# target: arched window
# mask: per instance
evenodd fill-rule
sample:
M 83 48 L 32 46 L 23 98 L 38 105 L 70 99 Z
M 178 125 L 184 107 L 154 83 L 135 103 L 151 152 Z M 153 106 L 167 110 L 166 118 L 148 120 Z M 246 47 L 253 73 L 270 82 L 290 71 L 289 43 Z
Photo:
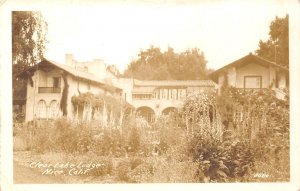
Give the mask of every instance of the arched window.
M 58 102 L 56 100 L 52 100 L 50 103 L 49 110 L 48 114 L 50 115 L 48 117 L 50 118 L 54 118 L 58 116 L 59 115 L 59 111 Z
M 146 120 L 147 120 L 148 123 L 151 123 L 155 121 L 155 114 L 153 110 L 154 109 L 149 108 L 151 107 L 141 106 L 143 107 L 139 107 L 137 110 L 137 114 L 144 118 Z
M 38 103 L 37 110 L 37 117 L 40 118 L 46 118 L 47 116 L 47 111 L 46 102 L 44 100 L 40 100 Z
M 167 115 L 171 114 L 172 113 L 176 112 L 177 109 L 174 107 L 169 107 L 165 108 L 162 112 L 162 114 Z

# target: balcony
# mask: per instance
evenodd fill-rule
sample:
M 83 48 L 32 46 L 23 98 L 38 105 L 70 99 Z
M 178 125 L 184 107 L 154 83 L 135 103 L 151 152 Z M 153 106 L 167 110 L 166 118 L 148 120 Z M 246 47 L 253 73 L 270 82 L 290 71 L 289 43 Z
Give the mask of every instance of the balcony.
M 61 92 L 61 88 L 59 87 L 38 87 L 38 93 L 60 93 Z

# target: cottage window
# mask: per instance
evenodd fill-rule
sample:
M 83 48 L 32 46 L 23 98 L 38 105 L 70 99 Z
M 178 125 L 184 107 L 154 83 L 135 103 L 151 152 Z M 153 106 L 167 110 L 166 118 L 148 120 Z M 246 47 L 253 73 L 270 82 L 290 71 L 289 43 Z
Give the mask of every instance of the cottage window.
M 244 79 L 244 88 L 262 88 L 262 76 L 245 76 Z

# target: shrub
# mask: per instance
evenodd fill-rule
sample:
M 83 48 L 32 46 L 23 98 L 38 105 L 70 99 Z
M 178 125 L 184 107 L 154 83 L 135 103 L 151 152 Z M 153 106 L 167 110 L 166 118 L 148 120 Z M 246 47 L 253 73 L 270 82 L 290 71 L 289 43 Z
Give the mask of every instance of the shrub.
M 130 133 L 128 138 L 129 152 L 137 153 L 141 148 L 141 135 L 140 130 L 134 127 L 135 128 L 131 128 Z
M 98 155 L 105 156 L 109 155 L 118 157 L 125 156 L 127 151 L 125 149 L 125 141 L 119 130 L 115 129 L 105 129 L 98 131 L 96 135 L 93 135 L 91 146 L 90 150 Z
M 42 153 L 50 151 L 55 152 L 60 152 L 73 153 L 77 152 L 80 153 L 84 153 L 90 150 L 92 139 L 92 132 L 90 128 L 82 124 L 74 124 L 66 119 L 64 118 L 51 121 L 35 121 L 27 123 L 24 128 L 18 131 L 19 136 L 25 141 L 27 146 L 30 150 Z
M 29 149 L 27 143 L 25 139 L 19 136 L 17 136 L 13 138 L 13 151 L 25 151 Z
M 140 165 L 144 162 L 142 158 L 138 157 L 134 157 L 130 159 L 130 166 L 132 170 L 139 166 Z
M 250 172 L 253 167 L 253 161 L 254 157 L 253 150 L 250 144 L 246 142 L 242 142 L 229 140 L 222 141 L 215 139 L 204 137 L 200 134 L 195 134 L 192 138 L 190 145 L 190 152 L 193 158 L 193 160 L 199 162 L 199 165 L 197 174 L 199 181 L 204 182 L 208 180 L 215 182 L 224 182 L 241 180 L 244 175 Z
M 122 160 L 124 161 L 120 161 L 116 168 L 116 170 L 117 176 L 120 181 L 129 182 L 130 180 L 130 179 L 128 175 L 131 169 L 130 166 L 130 162 L 126 160 Z
M 161 115 L 153 125 L 153 129 L 156 130 L 156 137 L 158 144 L 158 150 L 161 152 L 165 153 L 169 148 L 178 144 L 180 144 L 180 140 L 181 136 L 185 134 L 185 131 L 181 128 L 176 125 L 177 124 L 177 119 L 173 118 L 175 117 L 171 115 L 163 115 L 162 117 Z M 175 122 L 176 120 L 176 123 L 173 122 Z
M 127 176 L 130 182 L 137 183 L 146 183 L 153 182 L 153 164 L 152 166 L 149 162 L 145 162 L 139 165 L 135 168 L 129 172 L 128 171 Z

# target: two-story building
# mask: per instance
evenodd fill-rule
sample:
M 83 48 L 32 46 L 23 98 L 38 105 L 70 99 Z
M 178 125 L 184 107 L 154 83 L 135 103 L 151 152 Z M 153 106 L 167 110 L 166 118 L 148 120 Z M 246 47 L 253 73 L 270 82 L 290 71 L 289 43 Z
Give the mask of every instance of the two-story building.
M 74 109 L 71 100 L 72 96 L 76 96 L 82 93 L 89 92 L 95 94 L 106 94 L 114 96 L 115 98 L 124 100 L 136 108 L 136 112 L 140 114 L 149 121 L 153 121 L 158 116 L 165 113 L 169 113 L 172 110 L 182 107 L 186 96 L 192 92 L 201 92 L 209 90 L 216 91 L 216 84 L 210 80 L 197 80 L 179 81 L 175 80 L 163 81 L 144 81 L 126 78 L 119 78 L 111 67 L 107 67 L 105 63 L 99 59 L 86 62 L 79 62 L 75 60 L 71 54 L 66 54 L 65 60 L 65 64 L 61 64 L 56 62 L 45 59 L 39 63 L 20 74 L 19 77 L 28 79 L 27 87 L 26 110 L 25 121 L 30 121 L 34 119 L 49 119 L 58 117 L 63 115 L 71 118 L 75 118 Z
M 103 74 L 106 69 L 104 63 L 99 60 L 84 63 L 82 62 L 75 62 L 70 55 L 66 55 L 66 64 L 62 64 L 45 59 L 39 63 L 20 74 L 19 77 L 28 79 L 27 87 L 26 106 L 25 121 L 30 121 L 34 119 L 49 119 L 58 117 L 63 115 L 73 119 L 74 115 L 74 109 L 71 103 L 71 98 L 81 93 L 90 92 L 94 94 L 108 94 L 116 97 L 120 97 L 122 89 L 105 82 L 105 75 L 97 75 L 98 73 Z
M 132 79 L 120 78 L 115 80 L 115 84 L 124 90 L 122 96 L 124 100 L 125 100 L 136 108 L 136 112 L 151 122 L 155 120 L 156 117 L 162 114 L 167 114 L 170 112 L 183 107 L 184 102 L 189 94 L 198 92 L 211 91 L 216 91 L 216 85 L 213 81 L 209 80 L 140 80 Z

